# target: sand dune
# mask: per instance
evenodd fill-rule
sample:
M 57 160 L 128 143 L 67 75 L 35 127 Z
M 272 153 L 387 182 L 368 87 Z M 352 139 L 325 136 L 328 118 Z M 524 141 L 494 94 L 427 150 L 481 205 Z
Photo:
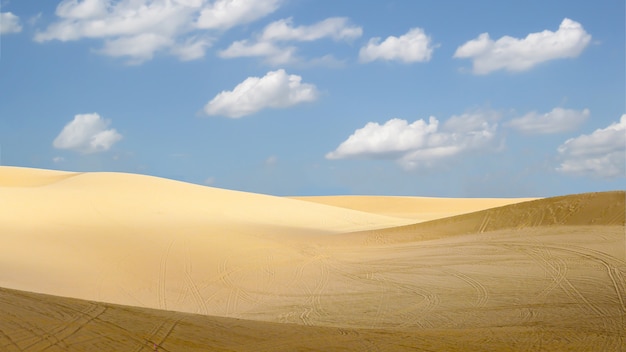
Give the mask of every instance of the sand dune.
M 0 277 L 0 305 L 0 350 L 14 351 L 97 350 L 151 351 L 155 341 L 161 351 L 216 350 L 269 351 L 286 350 L 527 350 L 626 350 L 626 256 L 624 191 L 541 199 L 477 211 L 486 205 L 467 202 L 456 208 L 475 212 L 415 224 L 417 207 L 403 214 L 416 214 L 411 220 L 390 208 L 365 198 L 354 197 L 350 207 L 209 188 L 145 176 L 110 173 L 69 173 L 0 167 Z M 442 200 L 433 199 L 433 210 L 424 219 L 444 211 Z M 73 298 L 41 296 L 35 292 Z
M 422 197 L 378 196 L 311 196 L 309 197 L 292 197 L 296 199 L 361 211 L 377 214 L 410 219 L 416 222 L 420 222 L 449 217 L 453 216 L 532 200 L 537 198 L 444 198 Z
M 599 226 L 610 225 L 624 226 L 626 222 L 625 202 L 626 198 L 626 192 L 622 191 L 589 193 L 556 197 L 519 203 L 425 222 L 373 231 L 365 231 L 354 236 L 349 236 L 351 242 L 358 237 L 364 237 L 363 241 L 394 242 L 411 241 L 433 239 L 454 235 L 480 233 L 505 229 L 523 229 L 533 227 L 565 225 L 595 225 Z M 342 240 L 349 237 L 343 235 Z

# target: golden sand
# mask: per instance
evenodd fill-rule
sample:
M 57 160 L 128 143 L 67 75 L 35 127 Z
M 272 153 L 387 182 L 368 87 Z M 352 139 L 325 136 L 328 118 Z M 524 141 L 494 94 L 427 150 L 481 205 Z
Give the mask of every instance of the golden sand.
M 283 198 L 198 186 L 146 176 L 112 173 L 74 173 L 2 167 L 0 173 L 0 282 L 0 350 L 5 351 L 154 351 L 154 346 L 163 351 L 239 350 L 244 351 L 342 350 L 626 350 L 626 259 L 624 191 L 609 192 L 540 199 L 449 199 L 406 197 L 351 197 Z

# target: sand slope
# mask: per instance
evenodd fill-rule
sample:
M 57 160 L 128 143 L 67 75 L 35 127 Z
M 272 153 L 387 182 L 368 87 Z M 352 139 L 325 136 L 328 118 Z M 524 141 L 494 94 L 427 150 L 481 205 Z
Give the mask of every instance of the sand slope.
M 0 289 L 0 350 L 119 350 L 150 351 L 149 341 L 157 339 L 162 351 L 209 350 L 383 350 L 460 350 L 473 346 L 472 350 L 621 350 L 626 349 L 626 255 L 624 191 L 566 196 L 519 203 L 412 225 L 412 220 L 311 202 L 203 187 L 145 176 L 109 173 L 78 174 L 0 167 L 0 287 L 108 303 L 102 304 Z
M 274 256 L 285 262 L 301 259 L 301 253 L 277 239 L 327 235 L 348 231 L 385 227 L 409 223 L 405 220 L 283 198 L 205 187 L 140 175 L 105 173 L 72 174 L 4 167 L 0 171 L 0 234 L 3 245 L 0 249 L 0 286 L 72 297 L 182 311 L 224 313 L 222 306 L 217 311 L 207 308 L 202 299 L 215 294 L 212 282 L 222 289 L 230 284 L 223 278 L 230 269 L 230 257 L 238 265 L 255 266 L 259 259 Z

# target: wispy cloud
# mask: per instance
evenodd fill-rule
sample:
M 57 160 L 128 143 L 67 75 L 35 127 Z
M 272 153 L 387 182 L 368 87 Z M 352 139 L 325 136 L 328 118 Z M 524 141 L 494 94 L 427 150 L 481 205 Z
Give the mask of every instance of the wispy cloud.
M 204 110 L 207 115 L 220 115 L 233 118 L 237 118 L 252 114 L 266 108 L 284 108 L 306 102 L 310 102 L 316 100 L 318 96 L 317 88 L 312 84 L 302 83 L 302 78 L 297 75 L 289 75 L 283 69 L 275 71 L 271 71 L 262 77 L 249 77 L 239 84 L 231 91 L 223 91 L 206 104 Z
M 313 41 L 325 38 L 330 38 L 336 41 L 358 39 L 362 34 L 362 29 L 361 27 L 350 24 L 348 18 L 342 17 L 331 17 L 311 25 L 294 26 L 292 18 L 283 19 L 273 22 L 266 26 L 263 32 L 260 36 L 260 41 Z
M 430 37 L 420 28 L 412 28 L 405 34 L 398 37 L 390 36 L 381 42 L 381 37 L 376 37 L 369 40 L 368 44 L 361 48 L 359 54 L 359 58 L 361 62 L 369 62 L 377 60 L 390 61 L 399 61 L 407 63 L 418 62 L 425 62 L 430 60 L 435 46 L 433 45 Z
M 118 133 L 115 129 L 109 129 L 110 120 L 106 120 L 96 113 L 82 114 L 75 115 L 74 119 L 66 125 L 53 142 L 53 146 L 58 149 L 64 149 L 76 151 L 85 154 L 107 151 L 116 143 L 122 139 L 122 135 Z
M 496 135 L 498 114 L 490 111 L 481 111 L 451 117 L 440 126 L 439 120 L 433 116 L 426 121 L 422 118 L 411 123 L 402 119 L 392 119 L 382 124 L 374 122 L 369 122 L 362 128 L 358 129 L 334 150 L 326 155 L 327 159 L 367 158 L 394 160 L 407 169 L 432 166 L 435 162 L 465 153 L 469 151 L 491 147 Z
M 280 0 L 218 0 L 204 6 L 197 21 L 197 27 L 207 29 L 217 29 L 224 30 L 235 26 L 252 22 L 269 14 L 277 10 L 282 1 Z M 201 0 L 196 1 L 192 0 L 186 2 L 200 4 Z
M 491 39 L 488 33 L 484 33 L 458 47 L 454 55 L 455 58 L 468 58 L 473 60 L 473 73 L 478 74 L 486 74 L 499 70 L 506 70 L 515 72 L 528 70 L 540 63 L 551 60 L 578 57 L 591 41 L 591 35 L 586 32 L 580 23 L 567 18 L 561 22 L 558 30 L 554 32 L 547 30 L 540 32 L 528 34 L 525 38 L 520 39 L 509 36 L 504 36 L 495 41 Z
M 591 176 L 598 176 L 607 178 L 618 177 L 626 177 L 626 114 L 623 114 L 618 122 L 613 123 L 606 128 L 598 129 L 587 135 L 581 135 L 575 138 L 569 139 L 559 146 L 557 150 L 562 161 L 557 170 L 564 173 Z
M 547 113 L 541 114 L 535 111 L 526 114 L 518 118 L 512 119 L 507 125 L 512 128 L 526 134 L 551 134 L 575 131 L 580 125 L 588 119 L 590 115 L 589 109 L 585 109 L 581 111 L 557 107 Z
M 329 38 L 335 41 L 350 41 L 363 35 L 361 27 L 350 24 L 349 19 L 342 17 L 332 17 L 310 25 L 294 26 L 292 18 L 278 20 L 267 25 L 262 32 L 253 39 L 246 39 L 233 42 L 229 47 L 219 52 L 220 57 L 225 58 L 250 57 L 259 57 L 264 59 L 267 64 L 274 65 L 290 64 L 308 61 L 297 56 L 297 48 L 294 43 L 299 42 L 309 42 Z M 311 59 L 320 63 L 329 60 Z

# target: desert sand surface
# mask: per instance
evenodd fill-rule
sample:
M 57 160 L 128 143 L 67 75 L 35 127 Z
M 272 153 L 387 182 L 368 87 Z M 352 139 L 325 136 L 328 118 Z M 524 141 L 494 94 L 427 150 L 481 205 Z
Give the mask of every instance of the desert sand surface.
M 626 249 L 624 191 L 593 193 L 532 200 L 510 200 L 485 210 L 484 205 L 462 205 L 468 212 L 426 221 L 436 210 L 419 221 L 365 205 L 352 207 L 211 188 L 145 176 L 113 173 L 74 173 L 1 167 L 0 178 L 0 351 L 155 351 L 192 351 L 274 351 L 315 350 L 374 351 L 419 350 L 474 351 L 587 350 L 618 351 L 626 349 Z

